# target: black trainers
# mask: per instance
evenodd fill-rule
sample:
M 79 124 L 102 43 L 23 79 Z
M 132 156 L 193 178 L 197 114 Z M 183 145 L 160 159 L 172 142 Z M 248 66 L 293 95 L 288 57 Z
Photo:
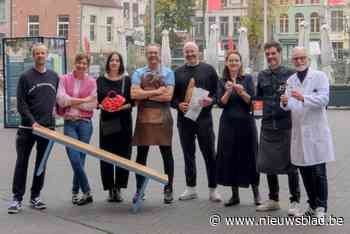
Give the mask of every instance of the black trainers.
M 139 192 L 136 192 L 133 197 L 132 202 L 132 203 L 136 203 L 139 198 L 141 195 Z M 145 194 L 142 194 L 142 195 L 141 199 L 144 200 L 145 200 Z
M 72 204 L 76 205 L 78 203 L 79 199 L 79 195 L 77 194 L 72 194 Z
M 92 195 L 88 194 L 84 194 L 81 198 L 77 203 L 78 206 L 80 206 L 88 204 L 93 202 L 93 198 Z
M 34 209 L 41 210 L 46 209 L 46 204 L 41 201 L 39 197 L 36 198 L 32 199 L 31 198 L 30 204 L 31 202 L 31 207 Z
M 13 200 L 8 208 L 8 214 L 16 214 L 20 212 L 22 208 L 22 203 L 20 201 L 14 200 Z
M 172 203 L 173 199 L 173 193 L 171 189 L 166 189 L 164 192 L 164 202 L 165 204 L 169 204 Z

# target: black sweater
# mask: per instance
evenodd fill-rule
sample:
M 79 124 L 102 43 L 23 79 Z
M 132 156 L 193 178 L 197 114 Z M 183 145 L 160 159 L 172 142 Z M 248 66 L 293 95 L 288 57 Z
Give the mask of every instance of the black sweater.
M 195 82 L 195 86 L 198 88 L 202 88 L 209 91 L 209 97 L 213 98 L 213 104 L 217 103 L 216 102 L 216 94 L 217 90 L 218 76 L 215 70 L 211 65 L 204 63 L 200 62 L 198 65 L 194 66 L 184 65 L 175 70 L 175 87 L 172 101 L 171 103 L 172 107 L 178 109 L 178 120 L 182 121 L 180 120 L 185 116 L 178 108 L 179 103 L 183 102 L 185 97 L 188 84 L 191 78 L 194 78 Z M 199 116 L 199 119 L 203 118 L 210 116 L 211 112 L 212 104 L 210 106 L 203 108 Z
M 21 126 L 31 127 L 33 123 L 37 122 L 42 125 L 48 127 L 54 127 L 55 123 L 54 117 L 53 113 L 56 102 L 56 96 L 59 79 L 58 75 L 52 70 L 48 70 L 43 73 L 38 72 L 35 68 L 32 68 L 23 73 L 20 77 L 18 82 L 17 91 L 17 109 L 21 117 Z

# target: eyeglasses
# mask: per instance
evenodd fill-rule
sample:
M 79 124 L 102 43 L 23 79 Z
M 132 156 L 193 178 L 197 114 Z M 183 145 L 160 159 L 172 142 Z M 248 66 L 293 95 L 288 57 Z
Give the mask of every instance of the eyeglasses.
M 292 58 L 293 61 L 302 60 L 303 61 L 307 59 L 307 57 L 305 56 L 299 56 L 301 57 L 296 57 Z

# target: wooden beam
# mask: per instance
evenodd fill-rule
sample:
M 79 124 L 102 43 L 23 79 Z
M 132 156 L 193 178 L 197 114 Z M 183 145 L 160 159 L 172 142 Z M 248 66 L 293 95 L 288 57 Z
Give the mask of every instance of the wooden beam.
M 85 143 L 56 131 L 43 127 L 33 127 L 33 133 L 42 137 L 62 144 L 68 147 L 71 147 L 77 149 L 90 155 L 98 158 L 105 161 L 115 164 L 124 169 L 131 171 L 159 182 L 163 184 L 168 184 L 168 175 L 160 174 L 158 171 L 122 157 L 96 147 Z

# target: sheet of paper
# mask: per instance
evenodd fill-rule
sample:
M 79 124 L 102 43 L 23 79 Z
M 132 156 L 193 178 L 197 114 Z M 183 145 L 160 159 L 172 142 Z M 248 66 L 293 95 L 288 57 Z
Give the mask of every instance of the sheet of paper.
M 185 115 L 185 117 L 190 119 L 194 121 L 196 121 L 202 109 L 202 108 L 199 103 L 200 101 L 201 100 L 209 96 L 209 91 L 206 90 L 201 88 L 194 88 L 193 91 L 191 101 L 189 105 L 189 108 Z

